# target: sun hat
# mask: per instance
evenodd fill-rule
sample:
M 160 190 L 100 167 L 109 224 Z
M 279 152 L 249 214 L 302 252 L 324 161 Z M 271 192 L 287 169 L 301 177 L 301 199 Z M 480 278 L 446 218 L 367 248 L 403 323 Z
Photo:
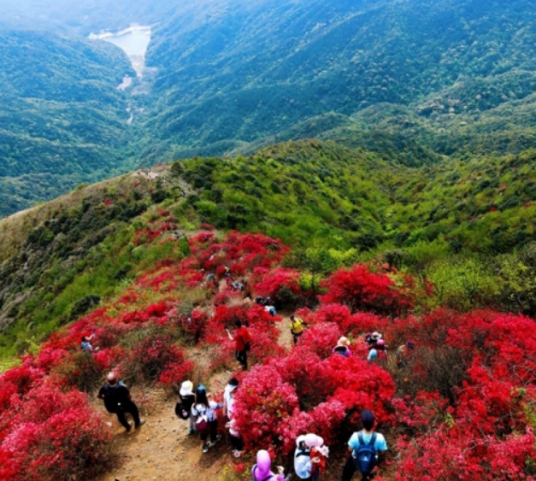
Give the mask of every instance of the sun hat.
M 371 335 L 371 339 L 376 340 L 378 340 L 382 338 L 382 334 L 381 334 L 378 332 L 373 332 Z
M 184 381 L 181 385 L 181 387 L 179 393 L 182 396 L 191 395 L 193 394 L 192 389 L 193 391 L 193 383 L 190 381 Z
M 350 344 L 348 339 L 347 338 L 343 336 L 344 337 L 340 337 L 337 343 L 337 345 L 348 346 Z
M 305 444 L 310 448 L 323 446 L 324 442 L 323 438 L 317 435 L 312 433 L 309 433 L 304 436 L 304 440 Z

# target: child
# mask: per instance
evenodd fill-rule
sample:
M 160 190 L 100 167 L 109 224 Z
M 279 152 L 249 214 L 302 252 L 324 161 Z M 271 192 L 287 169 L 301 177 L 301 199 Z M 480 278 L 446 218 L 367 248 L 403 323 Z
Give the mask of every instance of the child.
M 223 407 L 223 405 L 210 400 L 205 387 L 201 385 L 196 389 L 196 397 L 194 405 L 192 407 L 192 414 L 196 421 L 196 427 L 201 439 L 203 443 L 202 449 L 203 453 L 207 453 L 210 447 L 214 446 L 221 437 L 217 432 L 218 422 L 216 410 Z M 206 441 L 210 433 L 210 442 Z
M 278 471 L 277 475 L 271 472 L 271 459 L 269 453 L 265 450 L 261 450 L 257 452 L 256 463 L 253 467 L 251 471 L 254 481 L 285 481 L 284 473 L 284 469 L 281 465 L 277 467 Z

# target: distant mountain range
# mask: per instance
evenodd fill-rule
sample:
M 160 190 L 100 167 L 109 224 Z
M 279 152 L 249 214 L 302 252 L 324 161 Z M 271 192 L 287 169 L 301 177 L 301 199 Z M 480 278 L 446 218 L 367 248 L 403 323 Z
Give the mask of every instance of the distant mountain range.
M 536 2 L 531 0 L 495 1 L 456 0 L 444 1 L 317 0 L 285 2 L 232 0 L 188 1 L 172 8 L 167 2 L 82 0 L 73 6 L 62 0 L 43 7 L 41 2 L 6 0 L 0 8 L 0 24 L 5 29 L 2 50 L 8 46 L 9 60 L 0 66 L 0 80 L 7 87 L 0 98 L 3 120 L 0 133 L 4 138 L 0 159 L 0 214 L 7 214 L 44 198 L 49 198 L 84 181 L 99 178 L 134 167 L 184 157 L 250 153 L 266 145 L 285 140 L 316 137 L 370 150 L 410 166 L 431 165 L 447 155 L 462 159 L 483 155 L 515 154 L 535 146 L 536 60 L 532 52 L 536 39 Z M 131 22 L 153 25 L 153 38 L 148 51 L 150 94 L 133 96 L 115 89 L 130 68 L 119 49 L 83 40 L 90 32 L 127 27 Z M 35 59 L 15 55 L 21 44 L 34 45 Z M 126 124 L 129 105 L 139 112 L 132 126 Z M 27 28 L 39 28 L 42 33 L 33 33 Z

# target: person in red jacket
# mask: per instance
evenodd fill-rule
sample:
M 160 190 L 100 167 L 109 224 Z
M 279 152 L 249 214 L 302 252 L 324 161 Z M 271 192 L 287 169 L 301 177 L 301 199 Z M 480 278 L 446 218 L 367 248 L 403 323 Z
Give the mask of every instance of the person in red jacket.
M 233 334 L 226 330 L 228 334 L 229 338 L 235 342 L 235 356 L 237 360 L 244 370 L 247 370 L 247 352 L 250 348 L 250 334 L 247 328 L 243 326 L 241 320 L 235 320 L 235 330 Z

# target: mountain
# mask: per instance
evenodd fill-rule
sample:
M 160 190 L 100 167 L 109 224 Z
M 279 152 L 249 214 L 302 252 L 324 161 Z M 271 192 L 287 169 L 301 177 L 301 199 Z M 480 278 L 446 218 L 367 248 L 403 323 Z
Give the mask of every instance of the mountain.
M 72 109 L 72 116 L 79 119 L 89 97 L 96 103 L 89 109 L 87 134 L 79 132 L 74 119 L 46 136 L 59 142 L 25 155 L 15 139 L 17 154 L 8 153 L 11 169 L 0 178 L 4 215 L 29 205 L 36 199 L 48 198 L 83 181 L 182 157 L 249 154 L 274 143 L 313 137 L 376 152 L 382 159 L 412 166 L 433 165 L 445 156 L 467 160 L 477 156 L 517 154 L 534 146 L 535 134 L 533 117 L 536 82 L 532 46 L 534 42 L 534 0 L 515 0 L 511 2 L 461 0 L 443 2 L 418 0 L 298 1 L 289 2 L 228 0 L 198 2 L 186 1 L 172 7 L 165 1 L 141 2 L 82 0 L 70 8 L 63 0 L 47 6 L 35 0 L 7 0 L 1 7 L 3 28 L 40 28 L 41 34 L 24 30 L 3 35 L 33 36 L 43 55 L 28 64 L 15 56 L 10 62 L 26 75 L 24 79 L 7 78 L 7 84 L 39 85 L 40 60 L 75 80 L 83 73 L 101 84 L 92 94 L 81 92 L 77 98 L 47 97 L 47 101 L 61 102 L 61 109 Z M 115 49 L 83 40 L 91 32 L 122 29 L 133 22 L 152 26 L 152 39 L 147 53 L 143 95 L 137 87 L 122 93 L 115 90 L 123 75 L 131 71 L 124 56 Z M 5 134 L 33 138 L 36 134 L 31 120 L 17 121 L 18 111 L 29 111 L 28 100 L 41 96 L 9 87 L 10 96 L 1 101 L 10 118 Z M 41 100 L 30 108 L 35 116 L 44 115 L 37 125 L 47 125 L 49 116 L 61 116 Z M 77 166 L 71 170 L 45 164 L 54 154 Z M 70 56 L 74 50 L 89 52 L 74 45 L 101 52 L 93 61 L 81 56 Z M 126 126 L 127 107 L 136 113 L 132 127 Z M 51 54 L 65 48 L 64 62 Z M 65 86 L 63 79 L 51 77 L 51 81 Z M 53 180 L 47 174 L 62 174 Z M 45 169 L 38 167 L 43 156 Z
M 120 168 L 128 154 L 127 101 L 124 94 L 117 89 L 124 75 L 132 72 L 131 66 L 119 50 L 103 43 L 69 39 L 46 32 L 16 31 L 0 31 L 1 52 L 3 60 L 0 70 L 0 81 L 3 87 L 0 96 L 1 111 L 0 134 L 0 214 L 4 215 L 23 208 L 36 201 L 57 196 L 84 181 L 98 180 Z
M 305 141 L 284 143 L 260 150 L 249 157 L 190 159 L 135 172 L 91 186 L 81 187 L 70 194 L 0 222 L 0 326 L 0 353 L 8 355 L 28 349 L 30 339 L 39 340 L 106 298 L 110 298 L 153 265 L 166 259 L 178 233 L 193 232 L 210 225 L 222 231 L 235 230 L 267 234 L 293 246 L 297 257 L 288 259 L 289 265 L 329 272 L 334 266 L 374 259 L 401 267 L 432 284 L 441 292 L 441 304 L 464 310 L 491 305 L 528 314 L 536 313 L 536 296 L 530 269 L 536 264 L 533 245 L 536 240 L 536 153 L 531 150 L 517 156 L 460 162 L 444 161 L 432 167 L 411 168 L 382 160 L 377 154 L 348 148 L 332 142 Z
M 155 108 L 146 125 L 161 142 L 168 144 L 171 155 L 221 154 L 281 133 L 306 120 L 338 115 L 338 125 L 331 125 L 326 137 L 340 137 L 339 129 L 359 140 L 373 131 L 407 142 L 411 139 L 442 155 L 488 152 L 520 152 L 533 144 L 534 138 L 530 114 L 535 89 L 534 60 L 530 47 L 534 42 L 534 1 L 497 2 L 461 1 L 435 2 L 414 0 L 405 2 L 381 1 L 340 1 L 266 2 L 231 2 L 207 15 L 182 14 L 156 29 L 147 62 L 159 70 L 154 84 Z M 312 128 L 302 136 L 320 135 Z

